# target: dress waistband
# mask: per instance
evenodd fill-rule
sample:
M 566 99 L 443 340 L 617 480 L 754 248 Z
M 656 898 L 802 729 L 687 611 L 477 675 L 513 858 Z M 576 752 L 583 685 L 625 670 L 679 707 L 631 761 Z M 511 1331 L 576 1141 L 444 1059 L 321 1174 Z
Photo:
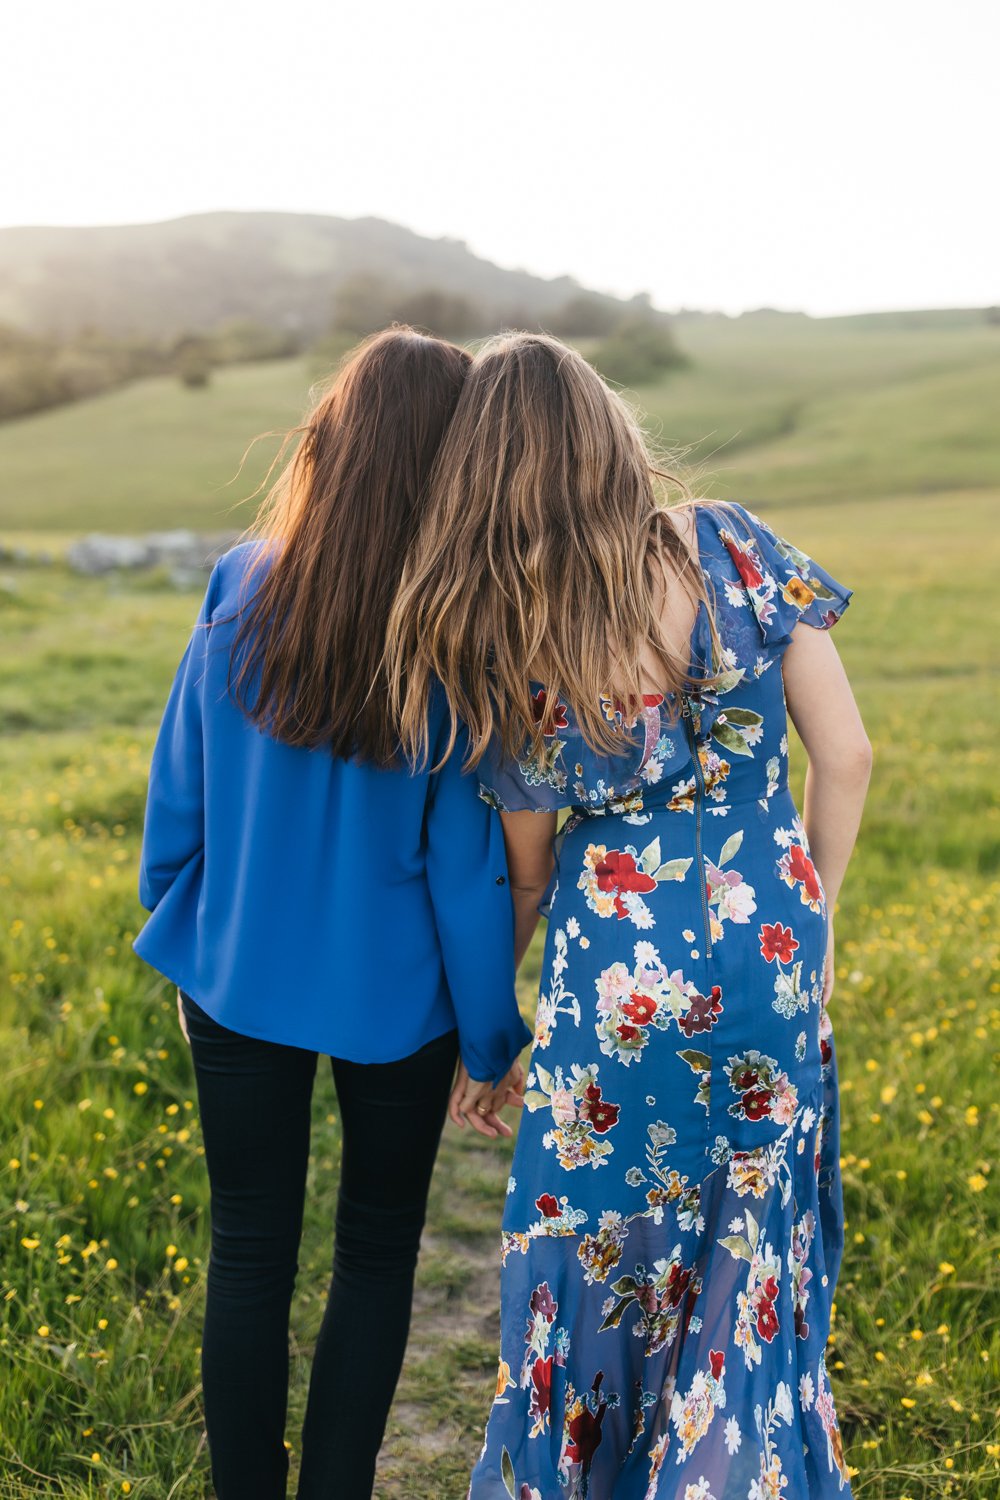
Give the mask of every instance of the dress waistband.
M 571 804 L 569 821 L 575 822 L 599 817 L 628 815 L 634 813 L 664 811 L 683 813 L 693 811 L 696 795 L 702 795 L 703 804 L 708 810 L 721 812 L 723 808 L 758 802 L 765 804 L 772 799 L 790 791 L 787 779 L 777 782 L 764 782 L 753 791 L 733 796 L 727 795 L 719 800 L 703 794 L 691 793 L 675 794 L 665 800 L 653 800 L 648 794 L 638 790 L 597 806 Z

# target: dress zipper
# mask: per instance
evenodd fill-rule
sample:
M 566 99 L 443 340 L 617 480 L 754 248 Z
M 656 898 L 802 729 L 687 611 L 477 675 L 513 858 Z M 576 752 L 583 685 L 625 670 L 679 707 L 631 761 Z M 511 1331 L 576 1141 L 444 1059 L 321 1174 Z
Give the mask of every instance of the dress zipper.
M 685 703 L 684 717 L 692 755 L 696 786 L 695 795 L 695 832 L 696 860 L 698 871 L 705 938 L 705 956 L 710 959 L 712 952 L 711 923 L 706 884 L 705 867 L 702 845 L 702 816 L 705 787 L 704 776 L 691 716 L 690 705 Z

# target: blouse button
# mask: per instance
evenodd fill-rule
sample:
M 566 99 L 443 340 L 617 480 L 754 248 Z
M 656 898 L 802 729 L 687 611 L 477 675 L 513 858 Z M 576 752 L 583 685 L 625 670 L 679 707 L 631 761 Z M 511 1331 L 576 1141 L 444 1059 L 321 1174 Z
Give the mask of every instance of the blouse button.
M 503 886 L 506 882 L 505 877 L 501 875 L 501 876 L 496 877 L 496 882 L 495 882 L 497 886 Z

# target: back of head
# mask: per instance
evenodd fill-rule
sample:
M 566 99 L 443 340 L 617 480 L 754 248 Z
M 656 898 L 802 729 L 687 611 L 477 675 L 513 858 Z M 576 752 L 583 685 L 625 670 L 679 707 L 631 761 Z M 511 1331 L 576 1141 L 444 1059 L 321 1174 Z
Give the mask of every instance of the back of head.
M 480 759 L 494 730 L 499 732 L 507 755 L 522 754 L 528 739 L 539 749 L 550 724 L 535 721 L 528 680 L 545 680 L 548 705 L 568 700 L 590 745 L 611 752 L 624 748 L 601 704 L 612 687 L 618 696 L 640 695 L 640 659 L 652 653 L 666 687 L 681 686 L 686 670 L 663 646 L 652 579 L 663 552 L 675 554 L 678 575 L 686 578 L 689 560 L 654 488 L 658 477 L 633 413 L 579 354 L 550 336 L 516 333 L 492 339 L 475 358 L 436 464 L 432 493 L 390 625 L 393 695 L 405 745 L 419 754 L 424 705 L 432 676 L 440 677 L 454 711 L 470 727 L 470 765 Z
M 288 743 L 389 765 L 397 759 L 398 742 L 388 711 L 383 652 L 390 609 L 426 503 L 431 470 L 469 368 L 470 355 L 453 344 L 403 328 L 392 328 L 369 338 L 349 356 L 302 426 L 299 446 L 274 487 L 254 531 L 262 540 L 259 575 L 251 575 L 251 590 L 234 640 L 232 682 L 235 698 L 255 722 Z

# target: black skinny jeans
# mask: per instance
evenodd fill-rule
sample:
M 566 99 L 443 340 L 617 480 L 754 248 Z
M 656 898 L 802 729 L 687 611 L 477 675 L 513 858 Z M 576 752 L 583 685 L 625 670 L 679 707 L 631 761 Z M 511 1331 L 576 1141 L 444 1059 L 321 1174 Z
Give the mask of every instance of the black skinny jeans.
M 288 1464 L 284 1441 L 289 1375 L 289 1314 L 302 1227 L 316 1052 L 243 1036 L 219 1025 L 185 994 L 183 1002 L 192 1048 L 211 1194 L 211 1242 L 202 1359 L 204 1402 L 214 1485 L 220 1500 L 285 1500 Z M 342 1127 L 343 1146 L 331 1286 L 314 1356 L 303 1435 L 298 1500 L 370 1500 L 376 1461 L 408 1337 L 414 1275 L 428 1192 L 457 1055 L 457 1034 L 452 1030 L 401 1061 L 371 1065 L 331 1059 Z

